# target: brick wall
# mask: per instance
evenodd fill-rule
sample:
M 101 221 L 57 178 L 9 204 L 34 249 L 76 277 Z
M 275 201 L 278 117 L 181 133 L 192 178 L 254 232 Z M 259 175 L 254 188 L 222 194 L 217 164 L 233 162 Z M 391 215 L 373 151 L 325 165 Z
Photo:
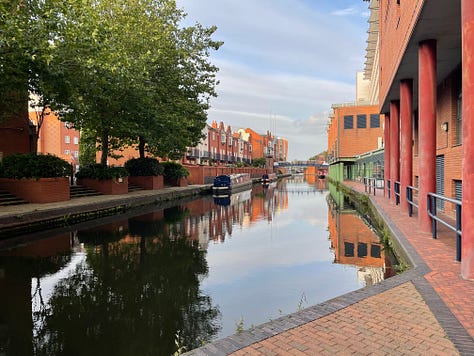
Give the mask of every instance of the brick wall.
M 334 109 L 335 113 L 335 117 L 334 119 L 338 121 L 339 130 L 339 135 L 335 132 L 331 132 L 331 140 L 335 142 L 335 137 L 337 137 L 339 149 L 338 157 L 352 157 L 377 149 L 378 147 L 379 138 L 383 138 L 382 122 L 379 116 L 379 128 L 370 128 L 370 114 L 378 114 L 378 106 L 342 106 Z M 357 128 L 357 115 L 366 115 L 366 128 Z M 344 128 L 344 116 L 352 116 L 353 120 L 353 128 L 349 129 Z
M 398 5 L 395 0 L 380 0 L 379 3 L 380 8 L 379 12 L 380 20 L 380 51 L 379 66 L 380 74 L 379 78 L 380 82 L 380 87 L 379 104 L 383 103 L 405 51 L 409 39 L 420 13 L 425 0 L 400 1 Z

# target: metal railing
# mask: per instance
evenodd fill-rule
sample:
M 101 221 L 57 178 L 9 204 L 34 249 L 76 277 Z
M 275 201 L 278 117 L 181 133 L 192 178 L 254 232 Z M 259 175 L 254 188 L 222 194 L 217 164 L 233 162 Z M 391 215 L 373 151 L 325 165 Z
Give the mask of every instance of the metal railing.
M 408 206 L 408 213 L 409 217 L 412 217 L 413 211 L 413 207 L 416 207 L 418 210 L 418 204 L 415 203 L 413 199 L 413 192 L 416 192 L 418 195 L 418 188 L 411 186 L 407 186 L 406 189 L 406 194 Z
M 401 186 L 399 181 L 395 181 L 394 183 L 394 187 L 395 201 L 396 205 L 399 205 L 400 203 L 400 188 Z
M 387 182 L 387 187 L 388 199 L 392 198 L 391 197 L 391 180 L 388 179 Z
M 427 208 L 429 217 L 431 217 L 432 221 L 432 236 L 435 240 L 437 237 L 437 222 L 439 222 L 450 229 L 456 233 L 456 261 L 461 262 L 461 250 L 462 228 L 462 223 L 461 219 L 462 213 L 462 202 L 458 200 L 449 198 L 436 194 L 432 193 L 428 193 L 427 200 Z M 451 203 L 456 206 L 456 217 L 455 226 L 452 225 L 438 216 L 437 213 L 437 199 Z
M 365 192 L 371 194 L 373 190 L 373 194 L 375 197 L 376 193 L 376 178 L 374 178 L 364 177 L 363 179 L 364 189 L 365 187 Z

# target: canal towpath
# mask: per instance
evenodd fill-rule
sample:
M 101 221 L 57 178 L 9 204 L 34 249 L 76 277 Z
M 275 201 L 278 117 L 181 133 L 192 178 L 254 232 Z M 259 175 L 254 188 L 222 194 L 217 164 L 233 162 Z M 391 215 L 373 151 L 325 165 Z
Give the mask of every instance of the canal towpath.
M 340 354 L 378 355 L 391 354 L 474 355 L 474 304 L 472 300 L 474 293 L 474 282 L 463 280 L 460 276 L 460 265 L 455 260 L 454 235 L 442 229 L 436 241 L 429 234 L 419 231 L 416 217 L 410 218 L 380 193 L 369 197 L 390 228 L 395 237 L 403 247 L 414 265 L 410 270 L 374 286 L 355 291 L 214 342 L 205 345 L 201 348 L 189 351 L 188 355 L 326 355 Z M 133 207 L 195 195 L 208 190 L 208 186 L 171 187 L 158 191 L 136 191 L 123 196 L 99 196 L 76 198 L 67 202 L 43 204 L 27 204 L 0 208 L 0 231 L 6 227 L 44 220 L 48 218 L 108 209 L 120 206 Z M 363 185 L 355 182 L 345 182 L 346 186 L 360 192 L 364 191 Z

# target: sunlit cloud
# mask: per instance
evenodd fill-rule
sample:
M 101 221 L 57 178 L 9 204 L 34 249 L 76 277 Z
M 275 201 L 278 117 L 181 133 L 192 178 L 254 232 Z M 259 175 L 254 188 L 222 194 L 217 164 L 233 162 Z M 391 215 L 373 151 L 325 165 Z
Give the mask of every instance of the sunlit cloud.
M 326 128 L 331 104 L 354 100 L 356 72 L 363 69 L 368 24 L 365 20 L 368 16 L 366 3 L 355 6 L 352 0 L 343 0 L 335 2 L 315 2 L 311 0 L 261 0 L 257 1 L 243 0 L 238 2 L 231 0 L 178 0 L 177 4 L 188 13 L 187 24 L 199 22 L 206 26 L 217 25 L 214 39 L 224 41 L 224 45 L 216 52 L 211 55 L 211 60 L 219 69 L 218 78 L 221 84 L 216 88 L 218 97 L 212 99 L 207 121 L 222 121 L 236 129 L 247 126 L 263 134 L 268 130 L 289 140 L 289 158 L 305 159 L 327 148 Z

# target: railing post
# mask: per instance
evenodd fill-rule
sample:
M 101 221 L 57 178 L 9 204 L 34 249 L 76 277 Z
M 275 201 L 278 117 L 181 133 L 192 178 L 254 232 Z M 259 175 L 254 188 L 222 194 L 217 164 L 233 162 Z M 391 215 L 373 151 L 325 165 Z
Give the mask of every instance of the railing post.
M 373 188 L 374 196 L 376 196 L 376 187 L 377 189 L 376 184 L 376 178 L 373 178 L 372 180 L 373 184 Z
M 367 183 L 366 179 L 367 179 L 364 175 L 363 179 L 364 189 L 365 192 L 367 192 L 367 184 L 365 183 Z
M 408 205 L 408 213 L 409 217 L 412 217 L 413 208 L 412 203 L 412 189 L 411 191 L 410 187 L 406 187 L 406 193 Z
M 388 195 L 389 200 L 391 197 L 391 184 L 390 180 L 387 180 L 387 184 L 388 190 L 387 188 Z
M 394 191 L 395 195 L 396 205 L 399 205 L 400 203 L 400 184 L 396 182 L 394 182 Z
M 427 204 L 428 213 L 431 213 L 432 225 L 432 236 L 435 240 L 437 237 L 437 223 L 435 218 L 433 218 L 437 216 L 436 202 L 436 198 L 428 194 L 427 199 L 428 199 Z
M 461 238 L 462 238 L 460 233 L 462 230 L 462 213 L 461 209 L 462 209 L 461 205 L 456 204 L 456 261 L 461 262 Z

